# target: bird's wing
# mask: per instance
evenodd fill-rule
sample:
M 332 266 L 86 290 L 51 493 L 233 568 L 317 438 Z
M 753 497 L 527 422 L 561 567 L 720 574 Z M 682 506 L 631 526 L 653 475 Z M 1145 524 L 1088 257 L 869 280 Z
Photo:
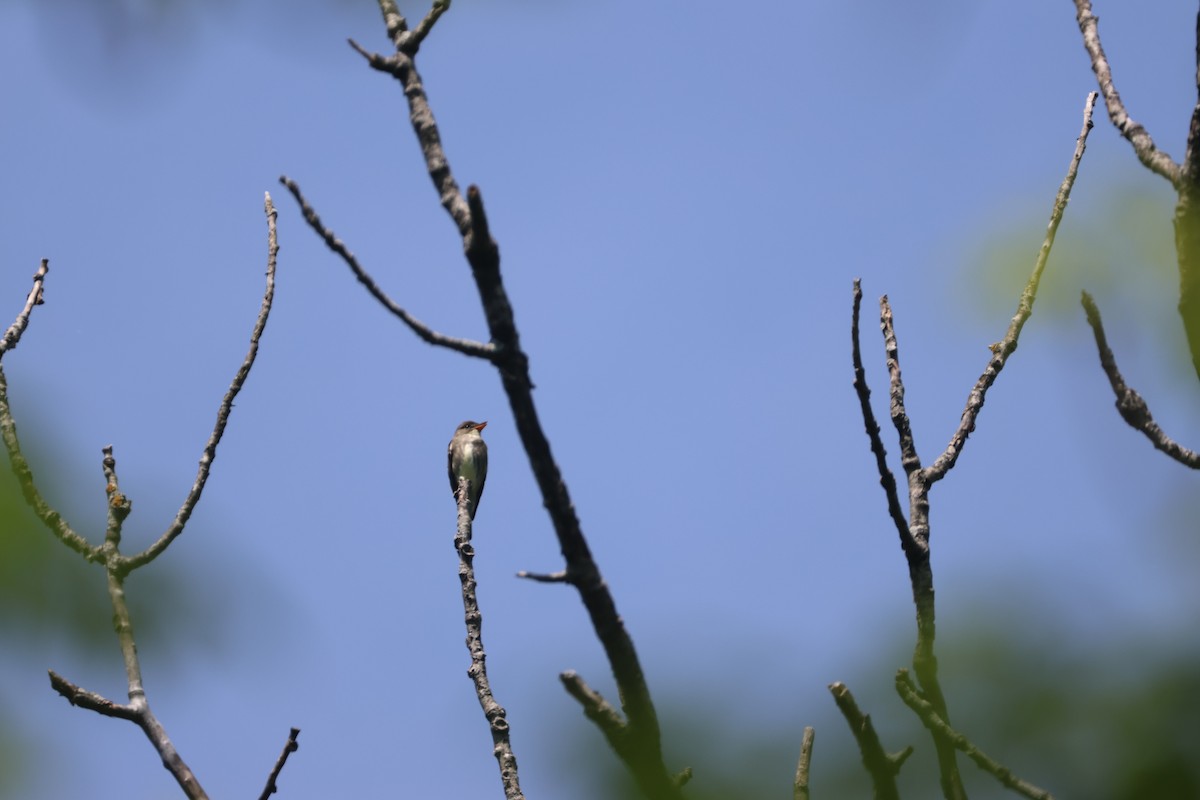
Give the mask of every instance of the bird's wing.
M 458 488 L 456 475 L 454 474 L 453 463 L 453 438 L 447 449 L 447 466 L 450 486 L 453 493 L 457 494 Z
M 475 502 L 476 508 L 481 500 L 486 479 L 488 462 L 487 445 L 481 439 L 477 449 L 476 462 L 477 460 L 478 492 Z

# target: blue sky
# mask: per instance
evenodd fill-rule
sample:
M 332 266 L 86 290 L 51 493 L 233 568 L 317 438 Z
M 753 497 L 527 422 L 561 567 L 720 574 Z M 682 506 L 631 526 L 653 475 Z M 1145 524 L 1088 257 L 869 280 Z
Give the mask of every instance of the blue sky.
M 164 529 L 188 490 L 219 401 L 242 358 L 261 295 L 266 247 L 261 195 L 270 190 L 279 210 L 279 290 L 257 364 L 235 409 L 204 497 L 187 531 L 164 556 L 206 614 L 195 632 L 170 626 L 139 642 L 150 703 L 212 796 L 257 793 L 291 726 L 301 727 L 301 748 L 282 776 L 283 797 L 376 796 L 392 791 L 401 757 L 412 796 L 497 796 L 497 771 L 467 669 L 443 448 L 460 419 L 489 419 L 490 474 L 475 533 L 492 688 L 507 709 L 528 795 L 588 798 L 555 753 L 564 731 L 587 725 L 555 677 L 573 668 L 615 700 L 606 664 L 573 591 L 515 580 L 517 570 L 555 571 L 561 558 L 492 368 L 420 342 L 373 302 L 307 228 L 277 178 L 287 173 L 396 301 L 440 332 L 483 340 L 487 330 L 455 231 L 430 188 L 396 81 L 369 70 L 344 40 L 387 48 L 373 2 L 231 4 L 157 12 L 138 2 L 122 25 L 82 2 L 0 6 L 3 72 L 0 308 L 15 316 L 40 257 L 52 260 L 45 301 L 5 366 L 18 425 L 45 451 L 50 493 L 81 532 L 98 542 L 104 526 L 100 447 L 113 443 L 123 488 L 135 502 L 125 541 L 142 547 Z M 539 410 L 590 542 L 636 642 L 655 697 L 668 704 L 701 692 L 733 700 L 743 725 L 801 726 L 830 718 L 829 681 L 870 674 L 885 690 L 914 627 L 906 569 L 888 518 L 852 389 L 848 337 L 852 279 L 864 279 L 863 345 L 878 415 L 885 419 L 886 378 L 874 302 L 884 292 L 893 302 L 916 442 L 927 463 L 942 450 L 1031 269 L 1094 82 L 1069 2 L 936 2 L 916 11 L 887 3 L 459 2 L 440 22 L 418 60 L 457 180 L 481 186 L 534 380 Z M 1119 361 L 1169 433 L 1200 443 L 1199 394 L 1175 310 L 1168 185 L 1140 168 L 1101 111 L 1034 315 L 954 471 L 932 491 L 933 557 L 943 638 L 973 628 L 982 611 L 1016 620 L 1030 607 L 1077 652 L 1128 636 L 1168 643 L 1197 623 L 1194 532 L 1178 524 L 1196 512 L 1194 476 L 1157 453 L 1118 419 L 1077 300 L 1082 287 L 1096 292 Z M 35 763 L 22 796 L 173 797 L 173 783 L 135 727 L 69 707 L 46 686 L 46 667 L 119 700 L 125 683 L 115 640 L 106 659 L 50 639 L 2 659 L 7 710 L 55 768 Z M 1098 0 L 1101 32 L 1128 110 L 1178 160 L 1194 98 L 1194 6 L 1179 0 L 1144 7 Z M 853 746 L 833 725 L 817 732 L 830 749 Z M 654 453 L 667 441 L 676 455 L 668 467 Z

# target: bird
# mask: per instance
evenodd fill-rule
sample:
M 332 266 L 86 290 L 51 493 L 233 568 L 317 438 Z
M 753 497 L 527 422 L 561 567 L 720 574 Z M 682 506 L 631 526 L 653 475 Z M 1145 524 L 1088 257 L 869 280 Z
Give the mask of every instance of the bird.
M 466 478 L 469 482 L 468 498 L 470 519 L 474 520 L 486 479 L 488 462 L 487 447 L 479 432 L 489 423 L 485 421 L 479 423 L 468 420 L 458 425 L 448 447 L 447 459 L 449 480 L 452 491 L 457 503 L 459 478 Z

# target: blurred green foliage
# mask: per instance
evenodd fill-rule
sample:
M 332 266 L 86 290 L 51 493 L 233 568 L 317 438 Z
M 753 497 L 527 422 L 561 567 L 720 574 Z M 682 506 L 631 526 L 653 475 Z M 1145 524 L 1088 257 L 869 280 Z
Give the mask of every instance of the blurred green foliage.
M 1200 797 L 1200 738 L 1194 721 L 1200 714 L 1200 654 L 1125 641 L 1103 650 L 1067 653 L 1053 644 L 1061 639 L 1032 612 L 1022 621 L 1038 628 L 1031 632 L 997 620 L 976 627 L 972 635 L 943 637 L 940 654 L 954 726 L 1018 776 L 1060 797 L 1105 800 L 1178 800 Z M 831 698 L 820 708 L 796 709 L 793 726 L 750 725 L 738 708 L 737 687 L 677 687 L 674 695 L 657 695 L 671 770 L 691 766 L 695 774 L 686 791 L 692 800 L 789 798 L 803 724 L 815 725 L 816 739 L 811 767 L 813 798 L 868 798 L 872 791 L 854 740 Z M 900 771 L 899 786 L 902 797 L 939 797 L 936 763 L 929 735 L 890 688 L 896 667 L 904 666 L 908 645 L 883 645 L 877 665 L 844 677 L 875 724 L 886 750 L 893 753 L 910 744 L 917 749 Z M 597 731 L 581 715 L 563 720 L 563 763 L 580 789 L 577 798 L 638 798 L 631 781 Z M 959 764 L 969 795 L 977 799 L 1015 796 L 960 754 Z
M 1082 317 L 1079 304 L 1080 291 L 1085 289 L 1100 298 L 1116 296 L 1139 305 L 1167 294 L 1172 305 L 1178 302 L 1179 282 L 1172 223 L 1175 200 L 1156 186 L 1142 183 L 1114 184 L 1093 191 L 1098 199 L 1093 210 L 1080 210 L 1078 200 L 1069 205 L 1041 282 L 1035 313 L 1075 325 Z M 992 209 L 990 224 L 970 231 L 971 237 L 964 242 L 964 263 L 957 271 L 959 296 L 976 298 L 981 310 L 989 313 L 1012 312 L 1036 261 L 1048 221 L 1052 195 L 1048 187 L 1045 199 L 1023 198 L 1007 208 Z

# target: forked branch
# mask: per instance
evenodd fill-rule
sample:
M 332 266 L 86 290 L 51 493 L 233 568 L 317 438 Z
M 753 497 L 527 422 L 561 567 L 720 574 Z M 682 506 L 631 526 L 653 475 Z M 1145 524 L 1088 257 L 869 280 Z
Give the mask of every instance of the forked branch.
M 851 331 L 855 387 L 891 517 L 898 530 L 908 566 L 917 622 L 917 637 L 913 661 L 923 701 L 929 703 L 939 717 L 949 725 L 947 706 L 940 684 L 935 653 L 936 625 L 933 578 L 930 557 L 929 493 L 934 483 L 942 479 L 955 465 L 983 407 L 986 395 L 1017 346 L 1022 329 L 1031 314 L 1043 272 L 1047 263 L 1085 149 L 1097 93 L 1089 93 L 1085 104 L 1082 127 L 1065 177 L 1056 196 L 1046 233 L 1031 275 L 1022 292 L 1016 312 L 1003 339 L 991 346 L 992 355 L 985 369 L 969 394 L 960 422 L 945 451 L 929 467 L 922 467 L 907 411 L 893 314 L 886 295 L 880 299 L 880 325 L 884 340 L 890 383 L 890 414 L 898 436 L 902 464 L 908 480 L 909 508 L 907 522 L 901 509 L 895 479 L 886 461 L 886 454 L 870 403 L 858 339 L 861 284 L 855 281 Z M 966 797 L 956 762 L 954 745 L 941 729 L 931 728 L 939 763 L 943 796 L 953 799 Z
M 132 508 L 132 501 L 121 490 L 112 446 L 104 447 L 102 463 L 107 501 L 107 514 L 104 543 L 94 547 L 73 531 L 37 490 L 27 462 L 22 454 L 7 394 L 7 383 L 0 369 L 0 430 L 24 496 L 37 515 L 60 540 L 90 561 L 101 563 L 105 568 L 114 626 L 126 670 L 128 703 L 121 704 L 80 687 L 50 670 L 51 687 L 72 703 L 104 715 L 132 721 L 141 728 L 158 753 L 163 764 L 189 798 L 201 800 L 207 796 L 196 777 L 178 753 L 160 722 L 153 714 L 144 689 L 133 626 L 123 584 L 130 571 L 155 559 L 182 530 L 200 497 L 235 398 L 244 383 L 253 364 L 273 298 L 277 244 L 275 228 L 275 211 L 268 194 L 265 199 L 268 230 L 267 289 L 251 338 L 250 349 L 218 411 L 217 423 L 205 448 L 196 482 L 167 533 L 146 551 L 129 559 L 120 553 L 122 527 Z M 27 325 L 32 307 L 42 302 L 42 285 L 49 263 L 43 261 L 24 309 L 0 341 L 0 356 L 16 346 Z M 282 758 L 269 785 L 282 767 Z

